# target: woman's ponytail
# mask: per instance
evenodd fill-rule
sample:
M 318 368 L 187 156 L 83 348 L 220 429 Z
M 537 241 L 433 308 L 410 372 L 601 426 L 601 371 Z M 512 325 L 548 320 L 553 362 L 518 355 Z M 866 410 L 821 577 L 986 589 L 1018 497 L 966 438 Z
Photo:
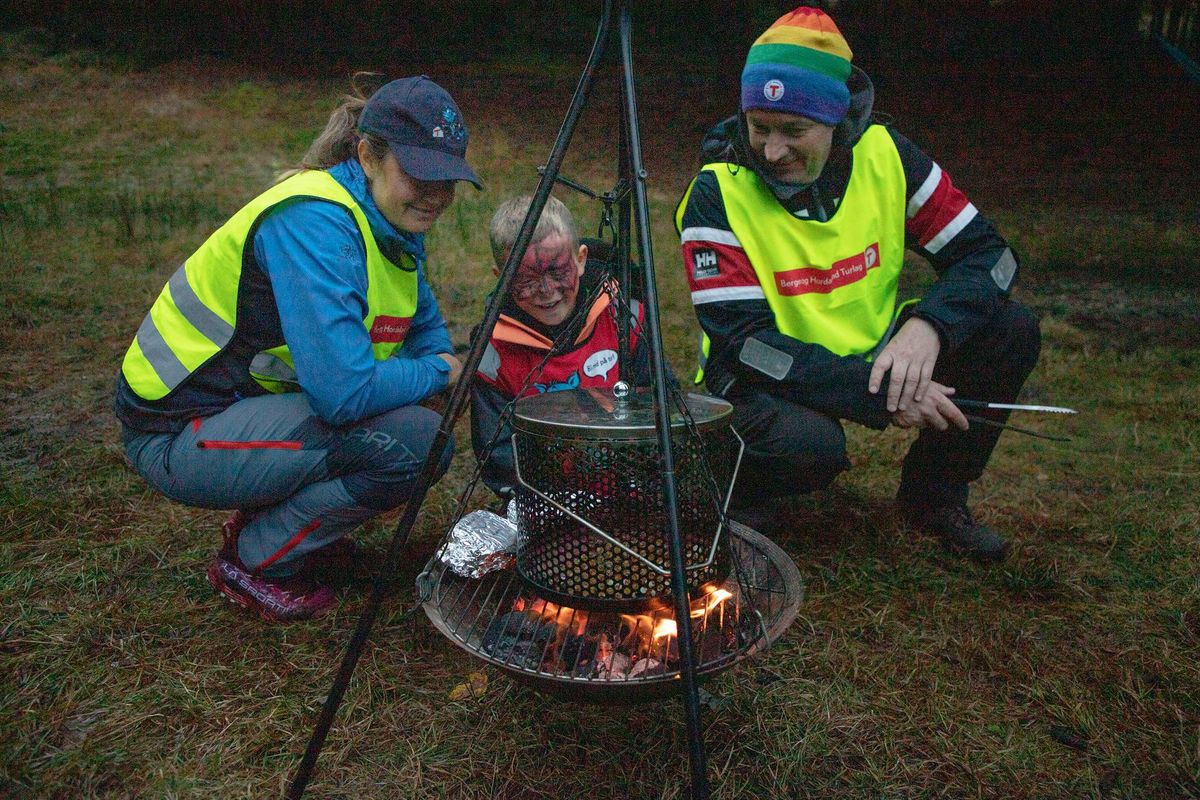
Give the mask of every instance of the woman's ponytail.
M 369 134 L 361 134 L 358 130 L 359 117 L 368 99 L 381 84 L 382 77 L 379 73 L 358 72 L 351 79 L 351 92 L 343 97 L 342 102 L 331 114 L 323 130 L 313 141 L 298 165 L 283 172 L 277 180 L 281 180 L 306 170 L 326 169 L 355 156 L 359 140 L 366 140 L 373 160 L 380 160 L 386 156 L 387 144 L 385 140 Z

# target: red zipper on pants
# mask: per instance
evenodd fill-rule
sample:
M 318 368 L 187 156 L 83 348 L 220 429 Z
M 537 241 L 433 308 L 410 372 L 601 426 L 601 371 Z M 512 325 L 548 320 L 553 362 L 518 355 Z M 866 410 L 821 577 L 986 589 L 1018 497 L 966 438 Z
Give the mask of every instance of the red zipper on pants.
M 303 449 L 303 445 L 300 441 L 282 440 L 260 440 L 240 441 L 218 440 L 198 440 L 196 446 L 201 449 L 236 450 L 259 449 L 270 449 L 299 450 Z M 203 419 L 198 417 L 191 421 L 193 432 L 199 433 Z
M 197 442 L 197 448 L 204 449 L 233 450 L 266 449 L 301 450 L 303 446 L 300 441 L 274 440 L 232 441 L 216 440 L 201 440 Z

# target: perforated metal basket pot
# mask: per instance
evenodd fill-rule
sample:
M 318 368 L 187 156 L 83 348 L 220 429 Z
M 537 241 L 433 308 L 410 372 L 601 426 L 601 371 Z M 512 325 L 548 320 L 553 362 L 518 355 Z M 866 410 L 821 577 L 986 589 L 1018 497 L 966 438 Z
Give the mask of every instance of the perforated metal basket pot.
M 618 400 L 610 389 L 579 389 L 526 397 L 517 402 L 513 421 L 519 525 L 518 573 L 530 588 L 546 599 L 575 608 L 612 611 L 638 611 L 671 593 L 667 523 L 652 394 L 644 389 Z M 720 523 L 743 449 L 729 422 L 733 406 L 717 398 L 689 393 L 686 398 L 688 416 L 673 408 L 671 420 L 681 535 L 688 582 L 693 591 L 723 579 L 728 570 L 727 552 L 722 543 Z

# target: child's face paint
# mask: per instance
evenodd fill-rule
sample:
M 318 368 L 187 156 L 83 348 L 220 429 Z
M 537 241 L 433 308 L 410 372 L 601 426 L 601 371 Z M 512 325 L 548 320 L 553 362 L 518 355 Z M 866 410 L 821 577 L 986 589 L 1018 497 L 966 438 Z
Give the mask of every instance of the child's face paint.
M 517 307 L 544 325 L 551 326 L 561 324 L 574 312 L 581 277 L 586 263 L 587 249 L 585 245 L 574 246 L 563 236 L 555 234 L 528 248 L 510 287 L 510 293 Z

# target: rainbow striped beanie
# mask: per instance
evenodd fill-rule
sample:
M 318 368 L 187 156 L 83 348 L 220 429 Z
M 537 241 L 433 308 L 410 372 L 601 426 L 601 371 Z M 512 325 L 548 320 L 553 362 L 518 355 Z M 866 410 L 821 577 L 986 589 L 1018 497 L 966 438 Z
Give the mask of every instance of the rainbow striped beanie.
M 833 20 L 821 10 L 802 6 L 782 16 L 761 35 L 750 48 L 741 78 L 741 110 L 762 109 L 802 115 L 827 125 L 836 126 L 847 114 L 850 96 L 846 81 L 850 75 L 852 52 Z

